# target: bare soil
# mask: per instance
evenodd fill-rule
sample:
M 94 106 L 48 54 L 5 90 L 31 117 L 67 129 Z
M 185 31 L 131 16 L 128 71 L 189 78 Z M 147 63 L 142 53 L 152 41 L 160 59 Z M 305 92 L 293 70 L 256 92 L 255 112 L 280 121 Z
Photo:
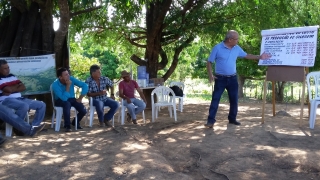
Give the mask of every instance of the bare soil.
M 301 128 L 299 127 L 300 105 L 277 104 L 276 109 L 277 115 L 272 117 L 272 104 L 266 104 L 266 112 L 265 123 L 261 125 L 261 112 L 262 104 L 258 101 L 239 102 L 239 110 L 238 119 L 242 124 L 241 126 L 229 125 L 227 118 L 229 107 L 227 103 L 220 104 L 216 123 L 213 129 L 206 129 L 202 126 L 206 121 L 209 106 L 209 102 L 187 100 L 184 106 L 184 112 L 177 112 L 178 122 L 169 117 L 167 109 L 162 109 L 156 122 L 151 123 L 151 110 L 146 110 L 147 121 L 144 125 L 140 115 L 137 125 L 125 123 L 122 127 L 116 120 L 115 129 L 99 127 L 96 114 L 93 128 L 86 127 L 82 130 L 65 133 L 62 128 L 59 133 L 50 128 L 51 122 L 51 116 L 46 119 L 48 131 L 42 132 L 34 138 L 19 136 L 12 136 L 6 146 L 0 149 L 0 179 L 127 179 L 173 179 L 186 180 L 190 179 L 199 180 L 206 179 L 223 180 L 228 179 L 232 180 L 241 179 L 249 180 L 254 179 L 279 179 L 283 180 L 290 179 L 320 179 L 320 122 L 317 120 L 314 131 L 309 129 L 307 105 L 304 109 L 304 115 Z M 85 117 L 82 122 L 84 127 Z

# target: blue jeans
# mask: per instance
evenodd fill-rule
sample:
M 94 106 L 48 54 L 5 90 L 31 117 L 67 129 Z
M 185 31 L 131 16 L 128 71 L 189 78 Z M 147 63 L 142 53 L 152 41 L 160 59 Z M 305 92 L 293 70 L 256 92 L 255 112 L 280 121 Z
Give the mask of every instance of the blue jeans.
M 15 114 L 16 113 L 21 119 L 24 119 L 26 115 L 26 112 L 30 109 L 32 109 L 36 111 L 32 122 L 32 126 L 39 126 L 40 124 L 44 119 L 46 107 L 46 105 L 45 103 L 41 101 L 33 100 L 21 97 L 19 98 L 13 98 L 7 97 L 9 98 L 4 99 L 2 103 L 4 105 L 12 109 L 16 110 Z
M 3 121 L 9 124 L 26 135 L 31 135 L 31 130 L 32 126 L 24 120 L 25 119 L 18 116 L 18 115 L 12 112 L 12 109 L 0 103 L 0 116 Z M 27 110 L 25 110 L 24 115 L 27 113 Z
M 212 98 L 209 110 L 208 121 L 207 119 L 207 124 L 213 124 L 217 121 L 215 119 L 219 104 L 221 97 L 225 89 L 227 90 L 229 98 L 230 107 L 229 111 L 228 120 L 231 122 L 236 121 L 236 118 L 238 110 L 238 85 L 237 76 L 227 77 L 216 75 L 217 79 L 215 79 L 214 90 L 212 94 Z
M 77 110 L 78 114 L 77 113 L 78 124 L 79 126 L 79 123 L 86 114 L 86 110 L 83 104 L 78 102 L 77 102 L 75 98 L 70 98 L 66 101 L 61 101 L 63 100 L 59 99 L 55 101 L 55 106 L 61 107 L 63 108 L 64 122 L 64 126 L 68 129 L 70 129 L 71 128 L 70 123 L 70 110 L 72 106 Z
M 114 115 L 119 107 L 119 103 L 110 98 L 108 98 L 104 101 L 93 99 L 93 106 L 95 106 L 99 121 L 99 122 L 103 122 L 104 120 L 104 119 L 109 121 L 110 120 L 111 120 Z M 106 106 L 110 107 L 110 109 L 104 116 L 104 106 Z
M 146 105 L 143 101 L 135 98 L 132 98 L 130 99 L 132 103 L 130 104 L 128 104 L 126 100 L 123 100 L 123 106 L 124 106 L 128 109 L 128 113 L 129 113 L 132 119 L 132 120 L 136 120 L 136 114 L 140 113 L 145 109 Z M 137 108 L 134 107 L 137 106 Z

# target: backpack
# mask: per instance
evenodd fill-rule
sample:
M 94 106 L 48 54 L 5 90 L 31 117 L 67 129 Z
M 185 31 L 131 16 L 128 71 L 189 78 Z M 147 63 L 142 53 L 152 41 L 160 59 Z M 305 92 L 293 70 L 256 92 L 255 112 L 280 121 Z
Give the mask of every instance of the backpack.
M 176 96 L 184 97 L 183 96 L 183 91 L 179 86 L 173 85 L 175 86 L 169 87 L 172 89 Z M 172 96 L 171 92 L 169 95 Z

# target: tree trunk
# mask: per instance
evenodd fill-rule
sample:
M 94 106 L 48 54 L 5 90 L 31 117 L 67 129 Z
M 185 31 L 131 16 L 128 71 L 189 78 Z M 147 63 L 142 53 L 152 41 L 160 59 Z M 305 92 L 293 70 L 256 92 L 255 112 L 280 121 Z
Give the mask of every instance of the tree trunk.
M 243 91 L 244 85 L 246 78 L 242 76 L 238 75 L 238 85 L 239 83 L 238 92 L 238 98 L 243 98 L 244 96 L 244 92 Z
M 277 102 L 283 102 L 284 98 L 284 87 L 286 83 L 285 81 L 279 82 L 281 81 L 276 81 L 275 86 L 275 96 L 276 96 L 275 98 Z
M 8 27 L 5 36 L 5 38 L 2 44 L 0 44 L 0 52 L 1 52 L 0 56 L 3 57 L 8 57 L 12 48 L 12 45 L 15 39 L 16 33 L 20 20 L 21 14 L 17 8 L 13 7 L 12 6 L 11 11 L 10 18 Z
M 58 4 L 60 11 L 59 9 L 60 14 L 60 18 L 59 29 L 56 31 L 54 41 L 54 49 L 56 56 L 55 55 L 56 61 L 56 63 L 57 67 L 61 67 L 65 66 L 66 63 L 63 62 L 68 61 L 68 59 L 63 59 L 63 46 L 65 42 L 66 36 L 68 31 L 70 19 L 70 14 L 69 9 L 68 2 L 64 0 L 58 0 Z
M 11 49 L 10 56 L 13 57 L 19 57 L 20 55 L 21 48 L 21 44 L 23 33 L 25 28 L 25 24 L 26 18 L 28 14 L 27 10 L 26 12 L 22 13 L 18 27 L 18 29 L 16 33 L 14 42 Z
M 45 5 L 40 5 L 40 15 L 41 19 L 42 35 L 42 51 L 41 55 L 48 54 L 54 53 L 53 43 L 54 39 L 53 19 L 52 16 L 53 7 L 53 3 L 52 0 L 46 0 Z

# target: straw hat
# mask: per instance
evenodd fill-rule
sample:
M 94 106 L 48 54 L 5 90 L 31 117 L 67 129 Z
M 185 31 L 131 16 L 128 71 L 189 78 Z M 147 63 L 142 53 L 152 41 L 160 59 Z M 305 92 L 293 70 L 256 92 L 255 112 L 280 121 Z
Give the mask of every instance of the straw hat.
M 130 76 L 130 73 L 125 70 L 121 72 L 121 76 L 122 78 L 128 76 Z

